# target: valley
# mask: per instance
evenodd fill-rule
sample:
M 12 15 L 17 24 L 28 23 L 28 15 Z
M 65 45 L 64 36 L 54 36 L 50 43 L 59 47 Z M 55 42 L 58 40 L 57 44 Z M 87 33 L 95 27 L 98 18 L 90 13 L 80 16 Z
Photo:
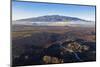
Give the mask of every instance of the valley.
M 12 51 L 13 66 L 33 65 L 42 64 L 47 64 L 64 63 L 80 62 L 91 61 L 95 61 L 96 59 L 96 36 L 95 27 L 91 27 L 77 26 L 41 26 L 23 25 L 12 25 Z

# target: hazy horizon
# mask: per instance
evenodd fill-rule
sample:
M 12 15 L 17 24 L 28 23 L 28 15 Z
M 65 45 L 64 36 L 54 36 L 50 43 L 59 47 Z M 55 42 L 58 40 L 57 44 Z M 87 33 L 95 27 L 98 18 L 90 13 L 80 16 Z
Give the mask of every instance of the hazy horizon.
M 28 18 L 36 17 L 48 15 L 58 15 L 65 16 L 74 17 L 82 19 L 91 21 L 95 21 L 95 6 L 85 6 L 81 5 L 83 6 L 80 5 L 76 5 L 66 4 L 67 5 L 63 4 L 59 4 L 47 3 L 43 3 L 29 2 L 21 2 L 13 1 L 12 4 L 12 20 L 16 20 Z

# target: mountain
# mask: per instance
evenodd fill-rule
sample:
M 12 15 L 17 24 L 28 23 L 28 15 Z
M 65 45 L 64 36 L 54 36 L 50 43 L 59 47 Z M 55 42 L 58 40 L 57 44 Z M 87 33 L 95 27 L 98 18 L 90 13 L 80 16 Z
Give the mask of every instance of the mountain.
M 95 24 L 91 21 L 89 21 L 78 18 L 74 17 L 63 16 L 57 15 L 45 15 L 47 16 L 43 16 L 31 18 L 22 19 L 14 21 L 13 22 L 12 24 L 18 24 L 31 25 L 36 25 L 34 26 L 39 25 L 45 25 L 50 26 L 48 25 L 52 26 L 56 26 L 54 25 L 59 26 L 61 25 L 62 26 L 69 24 Z

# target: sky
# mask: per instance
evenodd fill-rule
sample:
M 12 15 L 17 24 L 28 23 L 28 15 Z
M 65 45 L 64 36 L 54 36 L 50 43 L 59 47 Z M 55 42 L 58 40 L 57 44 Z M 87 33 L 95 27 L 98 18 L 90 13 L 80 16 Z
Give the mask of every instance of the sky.
M 95 21 L 95 6 L 85 6 L 79 5 L 65 4 L 61 4 L 47 3 L 43 3 L 29 2 L 19 2 L 13 1 L 12 4 L 12 20 L 17 20 L 22 19 L 35 17 L 47 15 L 61 15 L 66 16 L 75 17 L 86 20 Z

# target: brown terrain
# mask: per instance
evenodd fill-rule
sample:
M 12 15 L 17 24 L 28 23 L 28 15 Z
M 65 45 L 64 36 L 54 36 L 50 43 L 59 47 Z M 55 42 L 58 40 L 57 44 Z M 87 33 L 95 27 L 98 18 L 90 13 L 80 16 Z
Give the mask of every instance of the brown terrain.
M 45 64 L 49 64 L 66 63 L 80 62 L 91 61 L 95 61 L 96 59 L 96 36 L 95 27 L 83 27 L 59 26 L 38 26 L 18 25 L 18 26 L 16 25 L 12 26 L 12 61 L 13 66 L 17 66 L 30 65 Z

